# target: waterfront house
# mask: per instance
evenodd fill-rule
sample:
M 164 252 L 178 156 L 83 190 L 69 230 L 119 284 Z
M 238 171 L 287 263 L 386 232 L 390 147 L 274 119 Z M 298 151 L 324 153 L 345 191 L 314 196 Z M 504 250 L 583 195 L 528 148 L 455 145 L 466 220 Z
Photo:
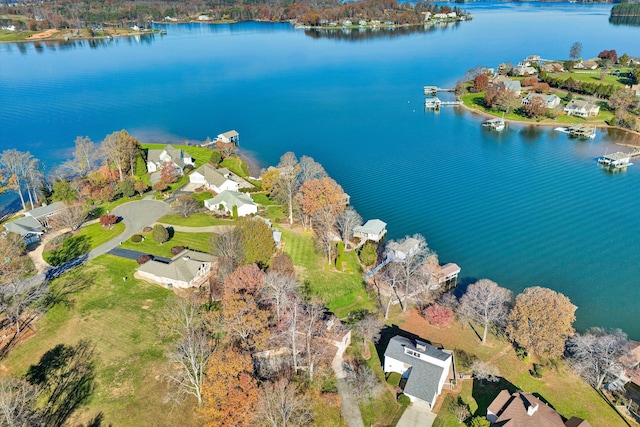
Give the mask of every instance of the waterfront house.
M 198 287 L 206 282 L 216 258 L 212 255 L 200 252 L 185 249 L 167 262 L 152 259 L 139 267 L 136 273 L 139 278 L 171 287 L 182 288 L 189 288 Z
M 389 342 L 384 354 L 384 373 L 396 372 L 402 375 L 406 380 L 403 391 L 413 403 L 422 402 L 428 404 L 431 410 L 434 406 L 437 398 L 441 393 L 447 378 L 453 379 L 452 371 L 453 361 L 452 352 L 441 350 L 420 340 L 413 340 L 400 336 L 394 336 Z
M 386 250 L 387 256 L 391 258 L 396 261 L 403 262 L 408 258 L 415 254 L 420 248 L 420 241 L 412 237 L 408 237 L 401 242 L 390 241 L 386 246 Z
M 342 25 L 345 27 L 347 27 L 352 25 L 352 21 L 351 20 L 345 19 L 344 21 L 343 19 Z
M 216 193 L 220 193 L 227 190 L 234 191 L 238 191 L 239 185 L 237 182 L 231 179 L 231 172 L 225 168 L 218 169 L 208 163 L 195 170 L 188 176 L 191 183 L 202 185 Z
M 457 285 L 457 281 L 461 268 L 457 264 L 453 263 L 448 263 L 440 267 L 440 271 L 437 275 L 437 284 L 435 285 L 435 289 L 442 287 L 446 290 L 453 289 Z
M 170 163 L 172 164 L 182 173 L 186 165 L 194 166 L 195 164 L 193 158 L 187 153 L 168 144 L 164 149 L 149 149 L 147 155 L 147 171 L 150 173 L 161 171 L 165 164 Z
M 578 62 L 574 64 L 574 69 L 593 70 L 597 69 L 598 68 L 598 64 L 597 59 L 590 59 L 584 61 Z
M 237 207 L 237 213 L 239 217 L 257 213 L 258 208 L 257 205 L 248 194 L 237 192 L 239 191 L 233 191 L 225 190 L 213 198 L 204 201 L 204 206 L 213 212 L 221 209 L 225 212 L 229 214 L 233 212 L 233 207 Z
M 368 221 L 363 225 L 354 227 L 353 232 L 354 237 L 360 238 L 362 240 L 369 240 L 379 242 L 387 232 L 386 227 L 386 223 L 378 219 L 373 219 Z
M 539 98 L 543 101 L 546 108 L 551 109 L 557 107 L 560 103 L 560 99 L 557 95 L 553 94 L 549 95 L 534 93 L 529 93 L 522 101 L 522 105 L 529 105 L 532 99 Z
M 511 79 L 503 75 L 498 75 L 493 76 L 495 77 L 490 79 L 489 84 L 495 86 L 504 86 L 504 88 L 513 91 L 516 95 L 520 96 L 521 92 L 521 85 L 520 81 Z
M 600 107 L 598 105 L 582 100 L 572 100 L 564 107 L 564 112 L 568 115 L 572 115 L 580 117 L 585 118 L 598 115 Z
M 591 427 L 587 421 L 574 416 L 565 423 L 560 415 L 551 407 L 530 393 L 522 392 L 516 392 L 512 394 L 503 389 L 487 408 L 487 419 L 493 425 L 516 427 L 537 427 L 541 426 L 548 427 Z
M 519 66 L 514 69 L 514 73 L 518 76 L 532 76 L 537 74 L 538 72 L 535 67 L 527 66 Z
M 24 217 L 15 220 L 4 224 L 5 232 L 14 232 L 22 236 L 27 245 L 33 243 L 40 241 L 42 235 L 50 226 L 49 219 L 64 210 L 66 206 L 63 202 L 57 202 L 30 210 L 24 213 Z
M 549 72 L 554 72 L 558 73 L 563 72 L 565 71 L 562 65 L 563 64 L 561 64 L 557 62 L 552 62 L 554 63 L 546 63 L 544 64 L 540 67 L 542 71 Z
M 236 130 L 231 130 L 217 135 L 215 141 L 227 144 L 231 143 L 235 145 L 239 145 L 239 134 Z

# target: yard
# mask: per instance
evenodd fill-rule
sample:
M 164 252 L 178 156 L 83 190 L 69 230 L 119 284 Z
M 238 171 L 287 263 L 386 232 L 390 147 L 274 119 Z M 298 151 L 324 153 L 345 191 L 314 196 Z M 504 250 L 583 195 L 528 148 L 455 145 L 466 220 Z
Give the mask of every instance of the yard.
M 180 246 L 197 251 L 208 253 L 210 251 L 208 243 L 212 233 L 203 232 L 194 232 L 196 233 L 175 231 L 173 235 L 169 241 L 161 245 L 156 242 L 150 233 L 143 234 L 144 240 L 139 243 L 134 243 L 130 239 L 122 243 L 120 247 L 162 257 L 172 257 L 171 250 L 172 246 Z
M 113 239 L 124 231 L 125 227 L 124 223 L 120 222 L 114 225 L 110 229 L 102 227 L 99 223 L 92 224 L 81 228 L 73 235 L 61 236 L 46 244 L 43 254 L 44 260 L 53 265 L 58 265 L 90 251 Z M 63 241 L 68 239 L 72 239 L 65 245 Z M 69 253 L 61 253 L 61 251 L 66 251 Z
M 162 378 L 166 345 L 161 339 L 159 326 L 160 312 L 173 294 L 162 287 L 134 279 L 132 274 L 137 265 L 134 261 L 104 255 L 54 281 L 52 285 L 58 302 L 36 323 L 36 334 L 13 350 L 3 362 L 2 369 L 16 375 L 24 375 L 30 366 L 38 362 L 44 353 L 59 344 L 75 345 L 80 339 L 90 339 L 96 346 L 94 388 L 86 406 L 80 408 L 70 421 L 69 425 L 86 423 L 100 412 L 104 413 L 104 425 L 111 424 L 119 426 L 160 426 L 195 425 L 191 403 L 174 406 L 163 401 L 167 390 Z
M 217 218 L 211 214 L 206 212 L 197 212 L 199 213 L 192 214 L 186 218 L 181 214 L 169 214 L 160 218 L 157 222 L 170 225 L 194 227 L 203 227 L 221 225 L 234 225 L 234 221 L 229 219 Z

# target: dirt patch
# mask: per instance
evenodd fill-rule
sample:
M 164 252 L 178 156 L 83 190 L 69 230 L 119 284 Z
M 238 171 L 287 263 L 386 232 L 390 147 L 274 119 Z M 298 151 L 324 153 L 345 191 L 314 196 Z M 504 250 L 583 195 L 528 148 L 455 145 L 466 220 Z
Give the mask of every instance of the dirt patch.
M 59 31 L 55 29 L 50 29 L 36 34 L 31 35 L 26 39 L 32 40 L 45 39 L 51 37 L 56 34 Z

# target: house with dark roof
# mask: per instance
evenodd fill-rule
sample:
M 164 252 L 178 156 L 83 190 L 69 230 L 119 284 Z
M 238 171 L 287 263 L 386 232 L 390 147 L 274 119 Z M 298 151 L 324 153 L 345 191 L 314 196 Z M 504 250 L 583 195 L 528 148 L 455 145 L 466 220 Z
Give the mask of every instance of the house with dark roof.
M 196 169 L 188 176 L 191 183 L 205 186 L 207 188 L 212 190 L 216 193 L 221 193 L 226 190 L 234 191 L 238 191 L 239 187 L 238 183 L 232 179 L 231 172 L 225 168 L 218 169 L 211 164 L 207 163 Z
M 565 423 L 560 415 L 552 408 L 530 393 L 522 392 L 510 393 L 506 390 L 502 390 L 489 406 L 487 409 L 487 418 L 493 425 L 503 427 L 591 427 L 587 421 L 574 416 Z
M 389 342 L 384 354 L 384 372 L 399 372 L 406 381 L 403 393 L 408 396 L 412 402 L 422 401 L 428 404 L 430 408 L 434 407 L 437 398 L 442 391 L 453 364 L 453 357 L 452 352 L 439 349 L 420 340 L 413 340 L 400 336 L 394 336 Z
M 168 263 L 153 259 L 141 265 L 137 270 L 136 274 L 139 278 L 156 283 L 162 284 L 168 287 L 185 288 L 197 287 L 203 284 L 208 277 L 216 258 L 213 255 L 186 249 L 171 259 Z
M 386 223 L 378 219 L 372 219 L 367 221 L 364 225 L 354 227 L 353 232 L 354 237 L 358 237 L 362 240 L 371 240 L 377 242 L 379 242 L 387 232 L 386 227 Z
M 193 159 L 189 154 L 181 150 L 170 145 L 168 145 L 163 149 L 149 149 L 147 155 L 147 171 L 151 173 L 159 171 L 163 168 L 166 163 L 172 163 L 179 169 L 181 173 L 186 165 L 196 166 Z

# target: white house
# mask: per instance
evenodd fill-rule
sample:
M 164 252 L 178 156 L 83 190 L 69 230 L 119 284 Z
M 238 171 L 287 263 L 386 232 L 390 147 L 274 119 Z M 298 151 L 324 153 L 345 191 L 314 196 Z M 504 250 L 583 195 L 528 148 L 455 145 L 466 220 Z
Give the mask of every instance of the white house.
M 210 210 L 213 211 L 219 210 L 221 205 L 226 213 L 233 213 L 233 206 L 237 207 L 237 212 L 239 217 L 257 213 L 258 208 L 257 205 L 248 194 L 227 190 L 222 192 L 213 198 L 204 201 L 204 206 Z
M 354 237 L 358 237 L 362 240 L 371 240 L 377 242 L 381 240 L 386 233 L 386 223 L 378 219 L 373 219 L 368 221 L 363 225 L 354 227 L 353 232 Z
M 238 183 L 231 179 L 231 174 L 229 170 L 225 168 L 217 169 L 211 164 L 207 163 L 195 170 L 189 175 L 190 183 L 202 185 L 218 193 L 229 190 L 230 191 L 238 191 L 239 187 Z
M 137 270 L 138 277 L 153 282 L 165 285 L 169 287 L 186 288 L 198 287 L 206 281 L 211 270 L 215 257 L 209 254 L 186 249 L 172 258 L 168 263 L 155 260 L 151 260 L 141 265 Z
M 520 81 L 511 79 L 503 75 L 496 75 L 490 80 L 490 84 L 496 86 L 503 85 L 505 89 L 513 91 L 516 95 L 520 96 L 521 92 L 521 85 Z
M 406 381 L 403 393 L 408 396 L 412 402 L 421 401 L 425 402 L 433 409 L 437 398 L 440 394 L 451 369 L 453 361 L 452 353 L 438 349 L 430 344 L 417 340 L 413 340 L 400 336 L 394 336 L 390 341 L 384 353 L 384 372 L 399 372 Z
M 514 73 L 518 76 L 529 76 L 536 75 L 538 72 L 536 68 L 529 66 L 519 66 L 514 69 Z
M 163 169 L 165 163 L 172 163 L 182 172 L 185 166 L 188 165 L 195 166 L 194 162 L 191 156 L 181 150 L 170 145 L 168 145 L 163 149 L 149 149 L 147 155 L 147 171 L 150 173 L 156 172 Z
M 568 115 L 572 115 L 580 117 L 585 118 L 592 116 L 597 116 L 599 112 L 600 107 L 598 105 L 591 103 L 587 101 L 579 100 L 572 100 L 564 107 L 564 112 Z
M 539 98 L 543 100 L 545 107 L 551 109 L 557 107 L 560 103 L 560 99 L 557 95 L 553 94 L 549 95 L 534 93 L 529 93 L 522 101 L 522 105 L 529 105 L 532 99 Z
M 236 130 L 231 130 L 217 135 L 216 140 L 217 142 L 226 143 L 232 143 L 236 145 L 240 144 L 239 143 L 239 134 Z
M 390 241 L 386 246 L 386 252 L 393 258 L 398 261 L 403 262 L 417 252 L 420 248 L 420 241 L 414 238 L 410 237 L 400 242 Z

